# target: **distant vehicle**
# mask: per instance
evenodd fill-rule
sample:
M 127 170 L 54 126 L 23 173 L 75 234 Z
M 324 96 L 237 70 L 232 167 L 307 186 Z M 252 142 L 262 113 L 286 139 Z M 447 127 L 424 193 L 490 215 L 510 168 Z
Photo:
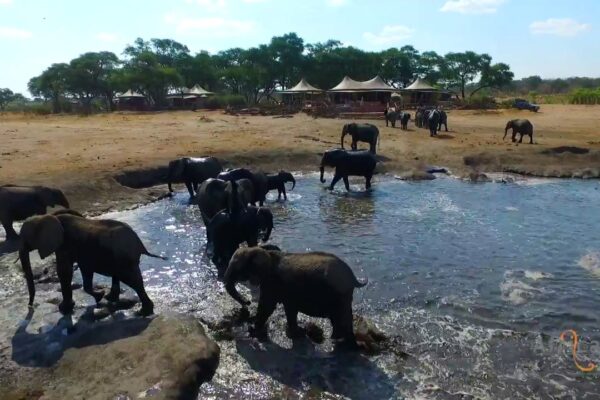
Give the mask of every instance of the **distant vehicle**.
M 513 105 L 513 107 L 518 109 L 521 110 L 527 110 L 535 112 L 539 112 L 540 106 L 536 104 L 531 103 L 528 101 L 524 99 L 515 99 Z

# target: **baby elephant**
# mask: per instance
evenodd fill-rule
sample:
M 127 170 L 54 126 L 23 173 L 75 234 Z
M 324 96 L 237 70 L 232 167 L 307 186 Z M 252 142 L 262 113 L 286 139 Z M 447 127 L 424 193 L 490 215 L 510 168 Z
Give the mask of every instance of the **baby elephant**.
M 29 255 L 30 251 L 37 250 L 42 259 L 56 252 L 57 272 L 60 283 L 63 299 L 59 306 L 61 312 L 67 314 L 73 311 L 72 288 L 73 263 L 77 262 L 82 275 L 84 291 L 94 297 L 97 303 L 104 297 L 104 292 L 93 290 L 93 273 L 112 277 L 112 287 L 107 299 L 111 301 L 118 301 L 121 281 L 135 290 L 142 303 L 141 315 L 149 315 L 153 313 L 153 303 L 146 294 L 139 265 L 141 255 L 162 258 L 148 252 L 138 236 L 131 227 L 124 223 L 112 220 L 88 220 L 72 210 L 62 210 L 54 214 L 33 217 L 26 220 L 21 229 L 21 245 L 19 256 L 27 282 L 29 293 L 29 306 L 34 305 L 35 289 Z
M 365 286 L 367 282 L 362 283 L 358 281 L 351 269 L 345 262 L 332 254 L 317 252 L 299 254 L 269 251 L 259 247 L 240 248 L 234 254 L 225 273 L 224 279 L 227 292 L 244 307 L 251 303 L 240 295 L 235 286 L 237 282 L 249 280 L 260 284 L 260 295 L 254 329 L 255 334 L 266 334 L 265 324 L 279 302 L 284 305 L 288 328 L 288 334 L 293 337 L 303 334 L 297 323 L 297 313 L 301 312 L 313 317 L 329 318 L 333 327 L 332 339 L 344 339 L 343 344 L 350 348 L 357 348 L 353 328 L 352 302 L 354 289 Z
M 285 200 L 287 200 L 287 197 L 285 185 L 286 182 L 292 182 L 292 187 L 290 190 L 294 190 L 296 182 L 295 179 L 291 173 L 282 170 L 278 174 L 274 175 L 267 175 L 267 187 L 268 191 L 278 189 L 278 200 L 281 200 L 281 195 L 283 194 Z
M 515 119 L 507 122 L 505 129 L 505 133 L 503 137 L 503 141 L 506 138 L 508 130 L 512 128 L 512 142 L 516 142 L 516 136 L 519 132 L 520 136 L 519 143 L 522 143 L 523 136 L 528 135 L 530 138 L 530 144 L 533 144 L 533 125 L 529 120 L 525 119 Z

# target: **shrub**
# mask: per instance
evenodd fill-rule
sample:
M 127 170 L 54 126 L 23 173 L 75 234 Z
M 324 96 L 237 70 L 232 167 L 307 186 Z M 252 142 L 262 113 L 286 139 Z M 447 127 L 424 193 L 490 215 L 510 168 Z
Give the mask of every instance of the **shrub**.
M 600 104 L 600 88 L 592 89 L 586 89 L 583 88 L 572 91 L 569 97 L 569 102 L 572 104 L 584 104 L 588 105 L 595 104 Z
M 247 106 L 246 101 L 244 97 L 240 95 L 216 95 L 207 99 L 205 103 L 205 108 L 210 109 L 222 109 L 227 107 L 242 108 Z
M 475 95 L 462 100 L 460 107 L 466 109 L 494 109 L 498 107 L 493 97 L 480 95 Z

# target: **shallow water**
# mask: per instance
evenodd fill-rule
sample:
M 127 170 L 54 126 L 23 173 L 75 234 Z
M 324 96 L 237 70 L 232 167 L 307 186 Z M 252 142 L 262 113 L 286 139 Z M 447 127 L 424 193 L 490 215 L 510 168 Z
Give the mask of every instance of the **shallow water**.
M 575 329 L 581 337 L 580 359 L 600 362 L 600 211 L 600 191 L 598 182 L 565 180 L 530 180 L 514 183 L 470 184 L 451 178 L 413 184 L 379 176 L 371 192 L 364 192 L 361 179 L 352 183 L 353 193 L 344 193 L 341 182 L 335 192 L 326 191 L 315 174 L 302 177 L 286 202 L 267 201 L 277 218 L 272 242 L 291 252 L 318 250 L 333 252 L 348 262 L 359 278 L 369 277 L 369 285 L 355 292 L 355 312 L 372 319 L 388 336 L 401 336 L 402 352 L 385 352 L 379 356 L 331 355 L 331 344 L 293 343 L 284 336 L 285 320 L 279 310 L 270 322 L 271 343 L 261 344 L 248 337 L 244 326 L 236 329 L 233 341 L 219 341 L 222 351 L 221 364 L 213 382 L 202 387 L 200 398 L 268 398 L 280 396 L 298 397 L 307 393 L 317 398 L 539 398 L 597 398 L 600 388 L 600 372 L 585 374 L 577 372 L 570 356 L 570 347 L 557 340 L 562 330 Z M 205 321 L 217 322 L 238 307 L 225 293 L 204 253 L 204 230 L 197 207 L 187 205 L 187 194 L 183 194 L 134 210 L 107 215 L 132 224 L 151 251 L 168 256 L 170 261 L 142 259 L 146 287 L 159 312 L 173 310 L 193 314 Z M 320 320 L 319 324 L 328 330 L 328 324 Z

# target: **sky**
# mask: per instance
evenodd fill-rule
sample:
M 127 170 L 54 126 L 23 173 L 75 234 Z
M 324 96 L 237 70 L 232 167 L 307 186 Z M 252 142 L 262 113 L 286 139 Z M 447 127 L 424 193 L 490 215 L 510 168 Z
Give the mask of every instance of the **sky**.
M 203 50 L 213 53 L 233 47 L 246 48 L 269 42 L 271 37 L 295 31 L 307 43 L 323 42 L 331 38 L 365 50 L 378 50 L 410 44 L 420 51 L 433 50 L 441 54 L 470 50 L 491 55 L 494 61 L 508 63 L 517 78 L 534 75 L 550 78 L 577 76 L 600 77 L 600 0 L 282 0 L 108 0 L 96 1 L 70 0 L 0 0 L 0 86 L 28 95 L 27 82 L 53 63 L 67 62 L 85 52 L 107 50 L 121 56 L 124 47 L 138 38 L 170 38 L 187 45 L 193 53 Z

